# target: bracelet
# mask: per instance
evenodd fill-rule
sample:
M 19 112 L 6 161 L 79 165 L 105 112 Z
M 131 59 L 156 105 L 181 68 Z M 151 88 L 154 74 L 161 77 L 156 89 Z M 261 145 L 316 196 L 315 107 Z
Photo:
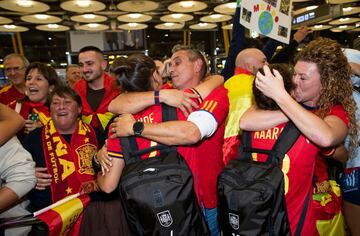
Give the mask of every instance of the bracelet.
M 159 94 L 159 90 L 155 90 L 154 93 L 154 100 L 155 104 L 160 104 Z

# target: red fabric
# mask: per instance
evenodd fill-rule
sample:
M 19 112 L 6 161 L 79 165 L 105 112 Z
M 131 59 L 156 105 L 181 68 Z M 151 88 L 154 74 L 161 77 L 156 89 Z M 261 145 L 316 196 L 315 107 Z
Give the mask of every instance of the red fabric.
M 217 195 L 216 191 L 217 177 L 219 173 L 223 168 L 222 153 L 222 149 L 224 130 L 224 123 L 229 108 L 227 96 L 227 90 L 222 86 L 213 91 L 204 101 L 200 106 L 202 110 L 206 110 L 212 114 L 218 122 L 219 126 L 217 130 L 210 139 L 208 138 L 194 145 L 188 146 L 179 146 L 178 151 L 184 158 L 187 162 L 193 174 L 194 180 L 194 186 L 199 202 L 204 204 L 206 208 L 213 208 L 217 207 Z M 154 105 L 133 116 L 138 120 L 148 123 L 158 123 L 162 121 L 161 105 Z M 121 158 L 122 154 L 119 139 L 108 139 L 108 155 L 116 158 Z M 137 142 L 140 150 L 141 149 L 157 144 L 145 138 L 137 137 Z M 182 112 L 178 108 L 178 120 L 186 120 L 186 118 Z M 145 155 L 141 158 L 148 158 L 149 154 Z M 153 152 L 151 156 L 156 155 Z
M 13 85 L 10 85 L 6 86 L 0 90 L 0 102 L 6 105 L 10 104 L 10 103 L 19 99 L 21 99 L 25 97 L 25 95 L 24 94 L 19 92 Z
M 105 93 L 102 102 L 99 107 L 96 111 L 93 111 L 86 98 L 87 90 L 87 81 L 83 79 L 81 79 L 77 82 L 74 84 L 73 89 L 80 95 L 82 102 L 82 114 L 86 116 L 93 115 L 93 117 L 91 123 L 94 127 L 99 127 L 99 120 L 96 115 L 100 113 L 101 114 L 108 112 L 108 108 L 109 104 L 115 97 L 119 95 L 119 91 L 116 85 L 116 81 L 109 75 L 105 73 L 104 76 L 104 83 Z
M 316 159 L 316 166 L 315 170 L 316 180 L 318 182 L 322 182 L 329 179 L 328 172 L 328 167 L 325 160 L 326 157 L 324 157 L 320 155 L 318 155 Z M 342 120 L 348 127 L 349 125 L 349 119 L 348 115 L 344 109 L 341 105 L 335 105 L 330 111 L 327 116 L 332 115 L 336 116 Z
M 82 210 L 80 214 L 75 213 L 77 209 L 71 209 L 77 207 L 70 202 L 75 200 L 71 200 L 67 203 L 66 207 L 69 212 L 72 213 L 74 212 L 74 215 L 66 215 L 68 214 L 61 215 L 63 209 L 59 209 L 61 206 L 56 207 L 45 212 L 36 217 L 48 225 L 49 232 L 49 236 L 58 236 L 60 235 L 75 236 L 79 235 L 81 223 L 83 215 L 83 210 L 89 205 L 90 201 L 90 197 L 87 195 L 81 195 L 74 201 L 80 200 L 82 204 Z M 65 219 L 65 222 L 62 220 Z
M 81 184 L 95 179 L 95 174 L 92 165 L 92 158 L 97 149 L 97 141 L 95 132 L 92 127 L 79 120 L 78 125 L 71 138 L 71 144 L 68 144 L 61 134 L 59 134 L 56 130 L 52 120 L 50 120 L 48 124 L 43 128 L 42 133 L 43 149 L 48 173 L 52 176 L 51 188 L 52 202 L 54 203 L 68 196 L 80 191 Z
M 223 153 L 223 160 L 225 167 L 232 159 L 236 159 L 238 155 L 238 149 L 240 145 L 241 136 L 240 135 L 238 136 L 233 136 L 226 138 L 224 138 Z
M 36 103 L 29 101 L 24 101 L 26 102 L 22 102 L 21 105 L 20 115 L 26 120 L 29 118 L 29 114 L 33 114 L 37 113 L 40 115 L 39 113 L 42 113 L 45 117 L 50 118 L 50 114 L 48 106 L 45 105 L 45 103 Z M 9 104 L 9 108 L 10 107 L 15 110 L 16 105 L 16 101 L 13 102 Z M 42 126 L 46 124 L 47 122 L 42 121 L 44 120 L 39 119 L 39 121 Z
M 249 71 L 245 69 L 239 67 L 235 67 L 234 71 L 234 75 L 240 74 L 244 74 L 251 75 L 253 74 Z
M 342 197 L 337 197 L 336 194 L 331 191 L 328 193 L 331 195 L 332 201 L 329 201 L 325 206 L 321 206 L 320 201 L 316 201 L 316 200 L 313 201 L 315 213 L 316 220 L 330 220 L 334 218 L 334 215 L 339 214 L 337 213 L 341 212 L 342 201 Z
M 282 171 L 284 172 L 286 205 L 290 224 L 290 228 L 293 236 L 296 229 L 307 194 L 312 193 L 312 177 L 314 173 L 315 159 L 318 152 L 318 148 L 303 136 L 301 135 L 286 155 L 283 161 Z M 285 125 L 285 123 L 268 130 L 252 132 L 252 148 L 271 149 L 275 143 Z M 308 203 L 309 204 L 302 232 L 302 235 L 316 235 L 316 226 L 312 200 L 311 196 Z M 257 154 L 253 159 L 260 161 L 266 161 L 267 156 L 263 154 Z

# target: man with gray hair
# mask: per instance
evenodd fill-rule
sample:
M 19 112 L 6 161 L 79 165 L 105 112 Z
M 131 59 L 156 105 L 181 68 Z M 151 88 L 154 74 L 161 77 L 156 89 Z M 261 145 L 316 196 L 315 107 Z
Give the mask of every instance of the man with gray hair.
M 73 86 L 77 81 L 81 79 L 81 73 L 80 66 L 76 64 L 71 64 L 67 66 L 66 71 L 66 80 L 67 84 L 71 87 L 73 87 Z
M 4 69 L 6 77 L 8 78 L 11 84 L 5 87 L 0 90 L 0 102 L 7 105 L 16 99 L 23 98 L 25 93 L 25 73 L 26 69 L 30 62 L 22 55 L 13 53 L 8 55 L 4 59 Z

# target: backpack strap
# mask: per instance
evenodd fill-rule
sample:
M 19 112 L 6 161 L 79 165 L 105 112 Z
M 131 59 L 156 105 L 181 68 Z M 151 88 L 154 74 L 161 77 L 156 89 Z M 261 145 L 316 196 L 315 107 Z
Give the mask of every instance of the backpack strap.
M 141 157 L 142 155 L 153 151 L 158 150 L 162 153 L 165 152 L 173 151 L 177 151 L 177 146 L 169 146 L 161 144 L 151 147 L 145 149 L 139 150 L 136 140 L 136 136 L 131 136 L 127 137 L 121 137 L 120 139 L 120 143 L 124 157 L 125 164 L 129 164 L 141 161 Z M 163 103 L 161 104 L 162 108 L 162 121 L 164 122 L 166 121 L 177 120 L 177 111 L 175 107 L 171 107 Z
M 311 195 L 311 192 L 309 192 L 306 197 L 303 208 L 301 212 L 301 213 L 296 230 L 294 234 L 294 236 L 300 236 L 302 231 L 303 225 L 304 227 L 304 222 L 305 220 L 308 207 L 309 199 Z
M 240 146 L 239 144 L 238 153 L 238 160 L 251 160 L 251 153 L 249 153 L 247 149 L 250 148 L 251 148 L 251 132 L 249 131 L 243 131 L 241 137 Z
M 121 145 L 125 163 L 126 165 L 140 161 L 141 161 L 141 155 L 135 154 L 134 156 L 134 151 L 135 153 L 138 149 L 138 146 L 136 142 L 135 136 L 132 136 L 128 137 L 121 137 L 120 140 L 120 145 Z
M 261 149 L 251 147 L 252 143 L 251 142 L 251 132 L 247 131 L 243 131 L 242 137 L 241 139 L 241 143 L 238 150 L 238 160 L 252 160 L 251 153 L 256 153 L 267 154 L 268 158 L 267 163 L 273 163 L 280 166 L 285 155 L 288 151 L 293 145 L 296 141 L 300 135 L 300 131 L 297 128 L 293 123 L 294 122 L 289 121 L 284 128 L 271 150 Z
M 297 127 L 295 126 L 293 122 L 289 121 L 284 128 L 277 140 L 272 149 L 272 153 L 268 158 L 268 163 L 275 163 L 275 164 L 280 166 L 285 155 L 294 144 L 300 135 L 301 133 Z

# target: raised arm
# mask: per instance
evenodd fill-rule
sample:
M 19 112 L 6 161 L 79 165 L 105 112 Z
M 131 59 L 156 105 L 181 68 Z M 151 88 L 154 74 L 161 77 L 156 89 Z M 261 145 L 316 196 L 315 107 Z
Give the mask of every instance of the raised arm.
M 13 110 L 5 105 L 0 103 L 0 131 L 1 129 L 0 136 L 0 146 L 2 145 L 12 137 L 19 131 L 21 130 L 25 123 L 24 119 L 17 113 Z
M 134 114 L 143 110 L 150 106 L 155 104 L 154 91 L 150 91 L 146 92 L 138 92 L 122 93 L 111 102 L 109 106 L 109 111 L 115 114 Z M 186 115 L 192 112 L 193 108 L 197 108 L 197 104 L 191 99 L 199 96 L 196 94 L 189 93 L 175 89 L 163 89 L 159 91 L 159 101 L 168 104 L 168 105 L 180 108 Z M 222 84 L 224 80 L 222 76 L 218 75 L 212 75 L 207 77 L 204 82 L 195 87 L 195 88 L 199 93 L 202 98 L 205 98 L 209 93 Z
M 277 111 L 263 110 L 257 108 L 256 105 L 253 105 L 244 113 L 240 119 L 239 125 L 241 130 L 254 131 L 266 130 L 271 128 L 277 125 L 284 123 L 288 121 L 288 119 L 285 114 L 281 111 Z
M 264 67 L 265 76 L 258 72 L 256 80 L 256 86 L 267 96 L 275 100 L 281 109 L 295 124 L 306 137 L 320 147 L 325 147 L 336 146 L 343 142 L 347 134 L 348 130 L 347 126 L 341 119 L 336 116 L 332 115 L 327 116 L 323 119 L 305 109 L 299 104 L 288 94 L 284 88 L 283 81 L 281 76 L 276 70 L 272 76 L 272 74 L 267 66 Z

